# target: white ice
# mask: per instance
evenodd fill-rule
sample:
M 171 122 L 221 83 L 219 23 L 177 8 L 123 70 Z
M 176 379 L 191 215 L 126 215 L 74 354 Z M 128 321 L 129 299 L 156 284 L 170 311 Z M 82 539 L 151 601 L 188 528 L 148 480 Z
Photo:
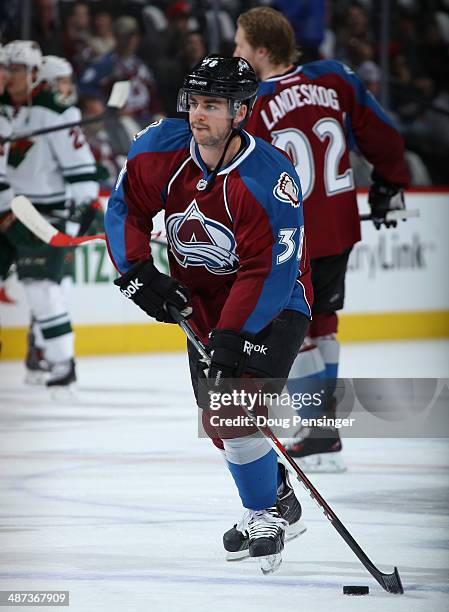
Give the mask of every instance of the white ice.
M 220 536 L 240 517 L 241 509 L 233 483 L 219 455 L 209 441 L 197 438 L 197 416 L 190 387 L 186 358 L 183 354 L 80 358 L 78 399 L 51 401 L 46 390 L 23 386 L 23 364 L 14 361 L 0 364 L 0 590 L 69 590 L 71 612 L 166 612 L 175 611 L 215 612 L 352 611 L 438 612 L 449 609 L 449 445 L 447 439 L 349 439 L 344 443 L 348 472 L 340 475 L 312 475 L 311 479 L 376 565 L 387 572 L 398 566 L 406 592 L 395 596 L 382 591 L 298 483 L 297 492 L 303 504 L 307 533 L 286 545 L 282 568 L 272 576 L 263 576 L 256 561 L 225 563 Z M 449 341 L 344 345 L 342 352 L 341 377 L 449 377 Z M 343 584 L 370 585 L 370 594 L 362 598 L 342 595 Z

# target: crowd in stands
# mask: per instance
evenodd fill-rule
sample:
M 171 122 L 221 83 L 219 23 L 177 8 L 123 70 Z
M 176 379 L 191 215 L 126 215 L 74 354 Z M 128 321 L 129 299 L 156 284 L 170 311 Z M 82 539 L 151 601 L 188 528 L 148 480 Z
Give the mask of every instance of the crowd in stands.
M 131 134 L 159 116 L 176 116 L 176 98 L 184 73 L 208 52 L 232 53 L 236 18 L 243 11 L 255 6 L 270 5 L 284 12 L 294 27 L 302 54 L 301 63 L 318 59 L 335 59 L 343 61 L 355 70 L 375 97 L 379 97 L 381 77 L 380 47 L 381 7 L 385 4 L 379 0 L 328 0 L 278 0 L 259 2 L 248 0 L 151 0 L 96 0 L 86 1 L 60 0 L 35 0 L 28 4 L 31 8 L 28 27 L 24 29 L 24 1 L 8 0 L 0 10 L 0 35 L 2 43 L 25 36 L 39 43 L 43 53 L 63 56 L 73 64 L 82 112 L 87 116 L 101 112 L 113 84 L 117 80 L 130 79 L 132 84 L 130 100 L 123 110 L 119 134 L 115 127 L 106 123 L 88 130 L 95 152 L 113 174 L 119 168 Z M 387 108 L 404 136 L 414 184 L 449 184 L 447 161 L 449 153 L 449 0 L 390 0 L 390 26 L 388 98 Z M 219 5 L 218 15 L 213 10 L 213 5 Z M 362 169 L 358 174 L 364 183 Z

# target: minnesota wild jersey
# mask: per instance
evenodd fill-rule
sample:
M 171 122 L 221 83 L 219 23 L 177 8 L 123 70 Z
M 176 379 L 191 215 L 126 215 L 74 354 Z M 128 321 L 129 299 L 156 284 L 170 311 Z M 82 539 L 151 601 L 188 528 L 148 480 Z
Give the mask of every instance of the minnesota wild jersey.
M 31 138 L 24 138 L 11 144 L 8 156 L 7 175 L 12 188 L 16 195 L 25 195 L 35 204 L 45 209 L 64 208 L 69 197 L 77 204 L 94 199 L 98 196 L 98 187 L 95 160 L 80 127 L 74 127 Z M 79 109 L 60 104 L 55 94 L 48 90 L 38 87 L 33 91 L 29 105 L 16 107 L 7 93 L 0 97 L 0 103 L 11 124 L 12 132 L 18 135 L 42 128 L 53 127 L 75 121 L 79 121 L 81 117 Z
M 0 214 L 10 209 L 10 202 L 14 194 L 9 184 L 7 176 L 7 163 L 9 148 L 9 143 L 2 143 L 1 139 L 8 138 L 11 133 L 11 127 L 9 122 L 6 117 L 0 111 Z

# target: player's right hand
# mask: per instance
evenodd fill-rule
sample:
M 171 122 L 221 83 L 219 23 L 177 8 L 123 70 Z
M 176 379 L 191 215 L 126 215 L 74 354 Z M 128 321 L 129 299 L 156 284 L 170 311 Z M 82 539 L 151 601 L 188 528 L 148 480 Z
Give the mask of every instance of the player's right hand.
M 192 308 L 190 304 L 190 294 L 187 288 L 174 279 L 167 275 L 159 272 L 150 259 L 136 264 L 127 273 L 113 281 L 120 289 L 122 294 L 135 303 L 150 316 L 161 322 L 175 323 L 165 307 L 167 303 L 173 305 L 187 319 L 192 313 Z
M 239 378 L 243 372 L 248 358 L 251 353 L 252 343 L 244 336 L 232 330 L 226 329 L 214 329 L 211 333 L 209 338 L 208 347 L 211 357 L 211 361 L 208 372 L 207 377 L 213 381 L 213 386 L 218 387 L 222 384 L 224 379 Z
M 371 186 L 368 197 L 368 201 L 371 208 L 371 214 L 374 225 L 378 231 L 383 224 L 387 227 L 396 227 L 398 221 L 392 220 L 388 220 L 387 216 L 389 211 L 396 210 L 405 210 L 405 204 L 403 191 L 399 189 L 399 187 L 380 180 L 375 180 Z

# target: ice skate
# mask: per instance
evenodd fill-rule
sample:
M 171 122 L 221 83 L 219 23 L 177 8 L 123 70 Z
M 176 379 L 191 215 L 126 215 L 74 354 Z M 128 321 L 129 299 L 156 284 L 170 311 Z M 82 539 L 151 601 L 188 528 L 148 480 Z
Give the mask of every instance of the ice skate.
M 304 472 L 311 473 L 340 473 L 345 472 L 347 468 L 342 458 L 342 444 L 338 430 L 334 428 L 314 427 L 316 428 L 306 428 L 300 431 L 301 435 L 296 438 L 290 439 L 285 445 L 286 450 Z
M 282 560 L 282 551 L 284 547 L 285 528 L 287 524 L 286 520 L 282 518 L 277 507 L 275 506 L 264 510 L 247 510 L 242 520 L 243 524 L 238 526 L 243 530 L 248 532 L 249 536 L 249 556 L 259 558 L 261 570 L 265 574 L 271 573 L 277 570 L 281 564 Z
M 76 376 L 75 363 L 74 358 L 57 363 L 51 364 L 50 374 L 48 380 L 46 381 L 46 385 L 52 392 L 53 399 L 62 399 L 73 396 L 74 392 L 74 385 L 76 382 Z
M 281 517 L 287 522 L 285 529 L 285 541 L 291 540 L 305 532 L 307 528 L 301 519 L 302 513 L 302 508 L 300 503 L 295 494 L 290 482 L 288 473 L 284 465 L 278 464 L 282 474 L 283 484 L 283 489 L 278 495 L 276 504 Z M 249 547 L 249 535 L 247 530 L 242 528 L 243 518 L 240 523 L 235 525 L 224 534 L 223 539 L 223 544 L 226 551 L 226 561 L 232 561 L 241 560 L 250 556 Z
M 25 361 L 26 373 L 24 383 L 31 385 L 45 385 L 47 379 L 49 375 L 50 367 L 49 363 L 45 359 L 43 350 L 35 345 L 34 338 L 34 334 L 30 333 L 28 336 L 28 349 Z

